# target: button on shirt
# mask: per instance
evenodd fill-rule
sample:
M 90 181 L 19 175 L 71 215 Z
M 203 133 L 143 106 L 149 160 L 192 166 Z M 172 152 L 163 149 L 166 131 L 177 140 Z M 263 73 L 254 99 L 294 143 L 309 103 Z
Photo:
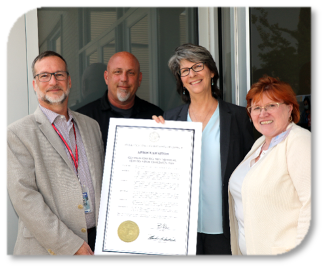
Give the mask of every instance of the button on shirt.
M 89 169 L 86 153 L 82 139 L 76 121 L 74 121 L 69 109 L 68 108 L 68 113 L 69 119 L 67 122 L 65 116 L 58 114 L 39 105 L 42 111 L 47 117 L 51 124 L 53 123 L 67 143 L 73 153 L 74 157 L 76 157 L 75 148 L 76 150 L 76 142 L 77 140 L 78 156 L 78 174 L 81 186 L 87 186 L 89 193 L 88 195 L 91 201 L 91 213 L 85 213 L 87 228 L 92 228 L 96 226 L 95 217 L 95 213 L 94 209 L 95 203 L 95 193 Z M 62 140 L 60 139 L 71 162 L 73 166 L 74 170 L 77 176 L 77 171 L 74 164 L 73 160 L 67 148 Z M 75 138 L 73 127 L 73 122 L 75 127 L 76 135 L 76 141 Z M 77 212 L 78 210 L 77 206 L 76 208 Z M 83 208 L 80 210 L 83 211 Z

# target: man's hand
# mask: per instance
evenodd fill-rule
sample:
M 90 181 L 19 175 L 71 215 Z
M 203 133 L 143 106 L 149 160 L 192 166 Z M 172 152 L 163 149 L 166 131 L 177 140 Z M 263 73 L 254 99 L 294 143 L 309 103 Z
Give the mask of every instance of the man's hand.
M 91 249 L 88 244 L 84 241 L 84 242 L 80 248 L 75 254 L 76 255 L 94 255 L 93 251 Z

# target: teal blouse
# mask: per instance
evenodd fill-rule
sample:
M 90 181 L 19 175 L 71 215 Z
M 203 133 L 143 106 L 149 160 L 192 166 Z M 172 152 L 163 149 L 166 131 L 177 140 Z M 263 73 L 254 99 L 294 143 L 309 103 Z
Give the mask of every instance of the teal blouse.
M 218 106 L 204 129 L 202 135 L 201 162 L 200 182 L 199 199 L 198 222 L 198 226 L 197 231 L 202 233 L 211 234 L 223 234 L 222 213 L 222 185 L 221 168 L 220 145 L 220 129 L 219 106 Z M 188 112 L 187 121 L 191 122 L 192 121 L 189 115 L 189 110 Z

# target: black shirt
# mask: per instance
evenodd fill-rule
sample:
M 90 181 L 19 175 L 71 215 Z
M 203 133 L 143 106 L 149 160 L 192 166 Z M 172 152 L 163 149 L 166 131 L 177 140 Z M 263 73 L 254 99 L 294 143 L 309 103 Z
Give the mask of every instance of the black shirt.
M 118 118 L 124 118 L 124 116 L 112 108 L 112 106 L 108 99 L 108 89 L 102 98 L 96 100 L 78 109 L 77 112 L 81 113 L 90 117 L 96 120 L 99 124 L 102 133 L 102 137 L 104 144 L 104 149 L 106 149 L 106 146 L 108 134 L 108 130 L 110 119 L 111 117 Z M 139 98 L 136 95 L 134 105 L 132 108 L 132 112 L 130 118 L 139 119 L 152 119 L 152 115 L 163 115 L 163 110 L 157 106 Z

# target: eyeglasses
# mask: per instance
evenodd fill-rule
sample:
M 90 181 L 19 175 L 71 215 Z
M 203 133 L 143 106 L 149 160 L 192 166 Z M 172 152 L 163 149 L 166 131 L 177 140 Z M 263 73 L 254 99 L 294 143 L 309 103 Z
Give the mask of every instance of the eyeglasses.
M 69 75 L 69 72 L 65 71 L 58 71 L 60 72 L 48 73 L 41 73 L 34 76 L 34 80 L 36 76 L 40 82 L 47 82 L 51 80 L 52 76 L 53 75 L 54 75 L 56 80 L 61 81 L 62 81 L 66 80 Z
M 260 114 L 263 108 L 265 111 L 270 113 L 276 110 L 279 106 L 280 105 L 285 103 L 270 103 L 264 106 L 251 106 L 247 108 L 248 111 L 250 115 L 256 116 Z
M 184 77 L 189 75 L 190 71 L 191 68 L 194 72 L 198 72 L 204 69 L 204 63 L 200 62 L 201 63 L 197 63 L 192 66 L 193 67 L 188 68 L 184 68 L 179 70 L 179 73 L 181 77 Z

